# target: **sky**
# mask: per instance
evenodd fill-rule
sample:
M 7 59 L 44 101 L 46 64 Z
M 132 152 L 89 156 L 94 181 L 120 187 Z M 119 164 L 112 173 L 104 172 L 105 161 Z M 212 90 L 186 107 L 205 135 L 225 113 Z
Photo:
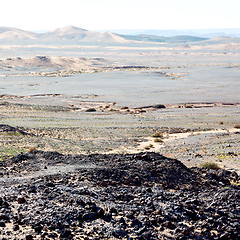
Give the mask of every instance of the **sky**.
M 0 16 L 0 26 L 14 27 L 26 30 L 35 31 L 51 30 L 71 25 L 90 30 L 131 29 L 191 29 L 240 28 L 240 0 L 4 0 L 1 1 Z

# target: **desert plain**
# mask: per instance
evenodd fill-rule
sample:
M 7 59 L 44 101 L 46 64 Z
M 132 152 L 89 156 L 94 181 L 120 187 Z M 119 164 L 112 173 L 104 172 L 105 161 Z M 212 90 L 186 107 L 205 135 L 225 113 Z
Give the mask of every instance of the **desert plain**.
M 50 41 L 60 32 L 38 38 L 18 41 L 11 43 L 2 41 L 0 48 L 0 182 L 0 236 L 4 239 L 238 239 L 239 232 L 240 114 L 240 89 L 239 84 L 240 62 L 240 40 L 228 37 L 221 37 L 213 39 L 199 39 L 187 38 L 161 42 L 131 39 L 111 34 L 98 36 L 98 42 L 95 35 L 88 34 L 88 42 L 69 39 Z M 62 30 L 67 37 L 68 32 L 81 31 L 70 27 Z M 214 164 L 215 168 L 206 167 L 206 163 Z

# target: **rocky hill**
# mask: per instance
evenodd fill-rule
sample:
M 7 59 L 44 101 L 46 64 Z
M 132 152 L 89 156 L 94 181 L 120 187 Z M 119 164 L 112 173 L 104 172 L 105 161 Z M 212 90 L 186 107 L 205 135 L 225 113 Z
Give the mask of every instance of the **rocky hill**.
M 37 39 L 38 35 L 32 32 L 26 31 L 20 29 L 7 27 L 0 27 L 0 40 L 13 41 L 24 40 L 29 39 L 34 40 L 32 39 Z
M 183 36 L 167 37 L 151 35 L 122 35 L 111 32 L 101 32 L 91 31 L 84 29 L 72 26 L 66 26 L 68 27 L 60 28 L 55 30 L 40 34 L 35 33 L 14 28 L 4 27 L 0 27 L 0 42 L 5 44 L 13 42 L 16 43 L 22 42 L 42 44 L 50 43 L 61 43 L 76 44 L 80 42 L 91 43 L 150 43 L 174 43 L 197 42 L 207 40 L 207 38 L 203 38 L 190 36 Z
M 125 43 L 130 42 L 126 39 L 116 34 L 109 32 L 103 32 L 105 33 L 99 32 L 90 31 L 80 28 L 79 28 L 72 26 L 62 28 L 52 31 L 48 32 L 39 36 L 40 41 L 41 40 L 60 41 L 70 41 L 89 42 L 93 42 L 120 43 Z
M 34 57 L 26 58 L 19 57 L 0 59 L 0 69 L 5 70 L 22 71 L 27 69 L 32 71 L 39 70 L 37 71 L 48 70 L 76 70 L 93 68 L 95 69 L 99 67 L 104 66 L 106 62 L 106 60 L 101 58 L 78 58 L 60 57 L 38 56 Z

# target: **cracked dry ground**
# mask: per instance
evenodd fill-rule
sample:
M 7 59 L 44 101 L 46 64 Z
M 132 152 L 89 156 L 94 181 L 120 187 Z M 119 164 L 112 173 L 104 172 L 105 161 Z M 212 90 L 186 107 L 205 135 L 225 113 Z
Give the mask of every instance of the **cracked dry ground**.
M 157 153 L 124 154 L 120 155 L 115 154 L 109 155 L 96 154 L 88 155 L 65 155 L 55 152 L 32 151 L 6 160 L 1 163 L 0 182 L 0 235 L 2 239 L 239 239 L 240 232 L 239 227 L 240 210 L 239 201 L 240 196 L 239 189 L 239 177 L 237 173 L 224 170 L 211 170 L 195 168 L 188 168 L 178 160 L 167 158 Z

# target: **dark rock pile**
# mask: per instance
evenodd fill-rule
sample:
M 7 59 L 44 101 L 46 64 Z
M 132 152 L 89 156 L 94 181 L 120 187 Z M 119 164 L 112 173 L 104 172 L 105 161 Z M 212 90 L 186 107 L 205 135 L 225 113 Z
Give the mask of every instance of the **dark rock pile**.
M 239 176 L 235 173 L 223 170 L 189 169 L 177 160 L 167 158 L 159 154 L 149 153 L 118 155 L 103 155 L 97 154 L 85 156 L 81 155 L 74 156 L 70 155 L 65 156 L 55 152 L 43 152 L 36 151 L 26 154 L 22 154 L 8 160 L 5 164 L 6 169 L 11 165 L 15 166 L 15 171 L 2 174 L 2 179 L 5 183 L 0 186 L 0 236 L 4 239 L 151 239 L 238 239 L 240 232 L 239 227 L 240 209 L 239 202 L 240 198 L 239 187 Z M 65 166 L 75 166 L 74 170 L 70 171 L 65 170 L 58 173 L 44 172 L 43 169 Z M 13 184 L 10 179 L 16 177 L 21 175 L 21 182 Z M 42 171 L 42 175 L 34 177 L 35 171 Z M 24 177 L 22 173 L 27 170 L 29 174 Z
M 15 134 L 27 135 L 29 134 L 19 128 L 10 126 L 11 125 L 0 124 L 0 132 Z

